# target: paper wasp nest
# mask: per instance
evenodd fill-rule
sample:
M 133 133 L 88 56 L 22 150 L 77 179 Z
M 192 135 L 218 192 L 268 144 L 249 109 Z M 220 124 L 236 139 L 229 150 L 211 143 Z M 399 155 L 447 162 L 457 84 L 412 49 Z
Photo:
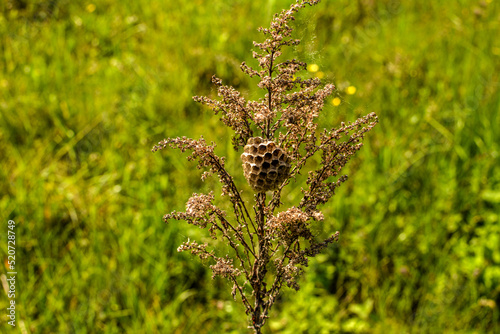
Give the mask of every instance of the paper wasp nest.
M 244 174 L 248 182 L 255 192 L 265 192 L 271 190 L 275 190 L 288 177 L 290 169 L 290 160 L 286 153 L 272 141 L 266 141 L 260 137 L 253 137 L 248 140 L 247 144 L 244 148 L 244 152 L 241 156 L 243 166 Z

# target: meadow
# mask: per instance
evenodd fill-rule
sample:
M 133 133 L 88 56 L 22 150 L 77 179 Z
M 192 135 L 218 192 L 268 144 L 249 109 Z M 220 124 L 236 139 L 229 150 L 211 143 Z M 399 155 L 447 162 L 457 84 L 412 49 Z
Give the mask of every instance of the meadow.
M 217 96 L 209 78 L 214 74 L 252 99 L 262 96 L 254 81 L 239 70 L 240 62 L 254 63 L 252 41 L 263 40 L 256 28 L 268 25 L 274 13 L 290 6 L 293 0 L 91 1 L 49 0 L 5 0 L 0 5 L 0 252 L 4 264 L 1 274 L 7 272 L 7 221 L 16 221 L 16 328 L 7 324 L 8 301 L 4 282 L 0 300 L 0 333 L 247 333 L 243 307 L 232 300 L 227 282 L 211 278 L 211 273 L 192 255 L 177 252 L 177 247 L 188 238 L 203 242 L 209 235 L 196 227 L 176 222 L 165 225 L 161 216 L 173 210 L 183 210 L 190 194 L 220 188 L 215 177 L 202 182 L 194 164 L 176 151 L 150 152 L 154 144 L 166 137 L 187 136 L 217 142 L 216 154 L 227 157 L 227 166 L 243 189 L 250 191 L 242 174 L 241 162 L 230 141 L 231 134 L 209 109 L 191 100 L 193 95 Z M 340 230 L 340 241 L 310 262 L 298 292 L 285 288 L 264 331 L 270 333 L 500 333 L 500 26 L 500 2 L 493 0 L 423 1 L 373 0 L 323 0 L 318 6 L 302 10 L 294 24 L 296 37 L 303 41 L 283 57 L 295 57 L 310 64 L 303 76 L 334 83 L 337 88 L 318 121 L 327 129 L 375 111 L 381 122 L 367 135 L 364 147 L 346 169 L 349 179 L 323 209 L 326 221 L 315 228 L 318 235 Z M 295 204 L 301 185 L 299 181 L 286 192 L 285 204 Z

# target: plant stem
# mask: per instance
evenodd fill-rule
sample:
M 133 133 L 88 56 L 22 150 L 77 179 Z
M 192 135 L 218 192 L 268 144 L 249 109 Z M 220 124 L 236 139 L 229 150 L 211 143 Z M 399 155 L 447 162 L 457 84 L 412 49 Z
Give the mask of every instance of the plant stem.
M 267 271 L 268 253 L 268 247 L 265 232 L 265 207 L 266 193 L 260 193 L 256 195 L 256 213 L 257 233 L 259 246 L 257 255 L 254 262 L 252 273 L 252 282 L 251 282 L 254 293 L 255 299 L 254 309 L 252 317 L 252 326 L 254 329 L 254 333 L 261 333 L 261 328 L 265 321 L 265 317 L 262 313 L 265 303 L 264 299 L 266 295 L 265 286 L 265 276 Z

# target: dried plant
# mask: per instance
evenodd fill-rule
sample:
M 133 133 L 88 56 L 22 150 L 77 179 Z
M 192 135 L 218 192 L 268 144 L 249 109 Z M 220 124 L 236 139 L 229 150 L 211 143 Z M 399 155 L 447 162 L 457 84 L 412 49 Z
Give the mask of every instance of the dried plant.
M 233 283 L 232 294 L 235 300 L 241 300 L 250 318 L 250 329 L 259 334 L 283 285 L 299 290 L 298 279 L 308 264 L 308 258 L 313 257 L 330 244 L 338 240 L 339 231 L 321 241 L 311 232 L 311 224 L 324 221 L 324 215 L 317 209 L 333 196 L 337 187 L 347 180 L 347 176 L 340 174 L 343 167 L 361 147 L 364 134 L 377 124 L 377 116 L 373 113 L 348 124 L 342 123 L 336 128 L 319 131 L 316 119 L 323 108 L 325 99 L 335 90 L 332 84 L 322 86 L 319 78 L 303 79 L 296 74 L 306 69 L 306 63 L 294 59 L 281 61 L 282 48 L 299 44 L 299 40 L 291 38 L 292 29 L 289 25 L 297 11 L 307 5 L 316 5 L 321 0 L 298 0 L 289 9 L 275 15 L 269 28 L 258 28 L 266 37 L 265 42 L 253 44 L 259 50 L 252 55 L 258 62 L 259 69 L 255 69 L 243 62 L 240 67 L 247 75 L 261 79 L 257 86 L 265 91 L 264 97 L 256 101 L 248 101 L 233 87 L 224 85 L 220 79 L 213 77 L 220 99 L 195 96 L 194 100 L 210 107 L 225 125 L 235 131 L 232 141 L 235 150 L 245 148 L 242 157 L 244 174 L 255 194 L 252 211 L 242 198 L 241 191 L 225 168 L 225 159 L 214 154 L 215 144 L 208 145 L 202 136 L 199 140 L 185 138 L 168 138 L 158 143 L 152 151 L 169 147 L 192 152 L 188 159 L 198 161 L 198 168 L 209 169 L 201 175 L 203 180 L 211 174 L 217 174 L 222 187 L 222 195 L 228 197 L 234 212 L 233 218 L 229 219 L 225 211 L 214 205 L 214 194 L 194 194 L 187 202 L 185 212 L 173 212 L 164 216 L 163 220 L 182 220 L 208 230 L 213 239 L 222 239 L 231 249 L 231 254 L 217 254 L 217 246 L 188 241 L 179 246 L 178 251 L 187 251 L 209 261 L 213 276 L 221 276 Z M 318 153 L 321 157 L 320 167 L 309 172 L 301 201 L 295 206 L 279 212 L 282 191 L 299 173 L 311 157 Z M 273 196 L 267 197 L 270 190 Z

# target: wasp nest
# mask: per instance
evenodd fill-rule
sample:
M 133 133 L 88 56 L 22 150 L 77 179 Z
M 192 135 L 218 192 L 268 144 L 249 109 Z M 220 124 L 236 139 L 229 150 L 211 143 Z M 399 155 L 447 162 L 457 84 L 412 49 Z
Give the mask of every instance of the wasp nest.
M 282 149 L 272 141 L 266 141 L 260 137 L 253 137 L 248 140 L 247 144 L 244 148 L 244 152 L 241 156 L 243 166 L 244 174 L 248 182 L 255 192 L 265 192 L 271 190 L 275 190 L 288 177 L 290 169 L 290 159 Z

